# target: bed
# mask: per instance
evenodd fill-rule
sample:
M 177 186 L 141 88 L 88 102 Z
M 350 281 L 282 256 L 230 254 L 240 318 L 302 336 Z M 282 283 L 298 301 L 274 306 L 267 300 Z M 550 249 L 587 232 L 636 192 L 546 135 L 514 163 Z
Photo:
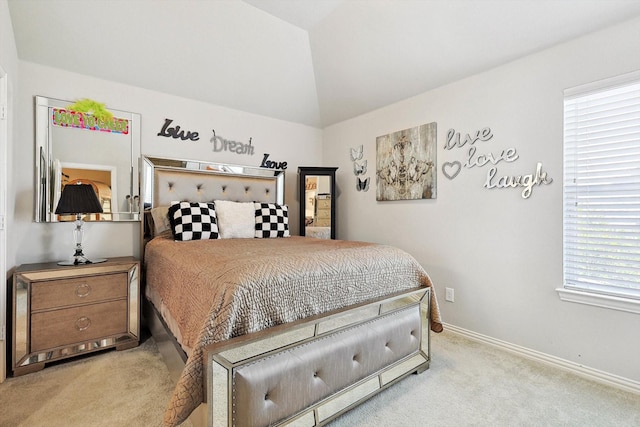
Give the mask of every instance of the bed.
M 282 217 L 288 218 L 284 197 L 284 171 L 192 161 L 143 157 L 141 169 L 146 216 L 143 254 L 145 270 L 145 312 L 152 323 L 161 323 L 176 344 L 175 352 L 185 361 L 164 419 L 167 426 L 179 425 L 193 413 L 205 414 L 190 418 L 194 424 L 217 426 L 324 425 L 352 407 L 409 374 L 427 369 L 430 361 L 428 329 L 438 332 L 442 329 L 437 303 L 430 278 L 414 258 L 397 248 L 363 242 L 352 242 L 295 236 L 282 229 Z M 217 236 L 209 235 L 211 226 L 192 226 L 190 214 L 197 204 L 197 217 L 217 214 Z M 246 224 L 236 227 L 250 207 L 254 211 L 253 236 L 245 235 Z M 259 218 L 261 207 L 269 210 Z

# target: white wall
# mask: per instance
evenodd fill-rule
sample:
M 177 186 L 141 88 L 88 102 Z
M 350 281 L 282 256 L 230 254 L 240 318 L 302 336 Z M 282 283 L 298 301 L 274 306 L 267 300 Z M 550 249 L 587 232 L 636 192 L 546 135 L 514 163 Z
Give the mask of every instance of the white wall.
M 7 138 L 0 142 L 0 156 L 3 156 L 0 167 L 0 215 L 5 216 L 5 230 L 0 230 L 0 270 L 3 278 L 9 279 L 10 275 L 5 273 L 8 266 L 14 258 L 14 250 L 9 243 L 10 223 L 13 217 L 13 209 L 14 203 L 9 190 L 11 186 L 13 165 L 8 160 L 12 156 L 15 137 L 14 131 L 16 120 L 14 112 L 14 102 L 16 82 L 18 81 L 18 57 L 7 0 L 0 0 L 0 68 L 5 74 L 7 89 L 6 95 L 7 118 L 1 126 L 0 131 L 5 135 L 0 135 L 0 139 Z M 1 340 L 0 345 L 0 382 L 5 379 L 6 355 L 5 349 L 7 340 Z M 6 299 L 7 293 L 3 291 L 0 295 L 0 327 L 5 328 L 7 306 Z
M 0 65 L 8 77 L 8 135 L 7 158 L 10 159 L 14 151 L 13 142 L 15 139 L 16 114 L 14 114 L 14 106 L 15 90 L 18 80 L 18 57 L 7 0 L 0 0 Z M 12 173 L 13 167 L 12 162 L 7 161 L 7 169 L 0 172 L 0 179 L 7 179 L 7 188 L 10 188 L 12 181 Z M 7 196 L 6 216 L 9 222 L 13 216 L 13 208 L 14 204 L 10 190 Z M 8 245 L 6 258 L 9 265 L 13 257 L 13 248 Z
M 338 166 L 338 238 L 380 242 L 398 246 L 408 251 L 427 269 L 435 283 L 444 321 L 456 326 L 635 381 L 640 381 L 640 315 L 559 301 L 555 288 L 562 286 L 562 151 L 563 89 L 640 69 L 640 19 L 635 20 L 573 41 L 325 129 L 323 146 L 325 165 Z M 438 128 L 438 180 L 436 200 L 375 202 L 376 136 L 436 121 Z M 498 163 L 498 176 L 535 173 L 537 161 L 554 181 L 549 185 L 535 186 L 531 198 L 524 200 L 517 189 L 483 189 L 488 167 L 466 168 L 452 181 L 441 172 L 443 162 L 465 161 L 468 147 L 444 150 L 446 134 L 451 127 L 463 134 L 475 132 L 489 126 L 494 136 L 491 140 L 474 144 L 479 153 L 498 153 L 513 146 L 520 157 L 513 163 Z M 372 186 L 368 192 L 357 192 L 348 149 L 363 144 Z M 444 302 L 445 287 L 455 288 L 455 303 Z
M 293 234 L 298 233 L 297 165 L 321 165 L 322 132 L 318 129 L 264 117 L 81 75 L 24 61 L 19 61 L 20 85 L 17 103 L 19 118 L 19 144 L 16 144 L 14 156 L 14 185 L 9 195 L 16 203 L 11 245 L 16 254 L 14 264 L 66 259 L 72 254 L 72 226 L 68 223 L 34 223 L 34 96 L 38 95 L 67 100 L 90 98 L 104 103 L 111 108 L 140 113 L 142 117 L 142 154 L 185 159 L 197 159 L 259 166 L 265 153 L 269 153 L 272 160 L 287 161 L 285 202 L 291 206 L 291 223 Z M 113 257 L 139 254 L 139 223 L 86 223 L 88 236 L 84 245 L 86 255 L 96 257 Z M 246 142 L 251 137 L 255 152 L 253 156 L 235 154 L 227 151 L 215 152 L 211 143 L 212 129 L 225 139 Z M 199 141 L 188 141 L 158 136 L 166 117 L 174 120 L 173 125 L 180 125 L 181 129 L 200 132 Z

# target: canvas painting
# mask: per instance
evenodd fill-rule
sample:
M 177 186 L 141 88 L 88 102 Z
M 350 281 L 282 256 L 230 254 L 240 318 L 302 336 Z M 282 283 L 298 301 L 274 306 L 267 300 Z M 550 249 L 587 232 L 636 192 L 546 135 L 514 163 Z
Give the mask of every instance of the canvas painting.
M 376 175 L 377 180 L 376 199 L 381 201 L 424 199 L 435 199 L 437 170 L 436 164 L 437 142 L 437 124 L 435 122 L 399 131 L 376 138 Z

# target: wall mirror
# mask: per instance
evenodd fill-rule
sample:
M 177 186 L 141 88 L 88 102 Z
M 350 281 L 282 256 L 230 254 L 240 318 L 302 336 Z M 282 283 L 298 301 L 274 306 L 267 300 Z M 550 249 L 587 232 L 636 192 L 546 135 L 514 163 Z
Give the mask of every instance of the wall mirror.
M 300 221 L 300 235 L 328 239 L 335 239 L 336 233 L 336 206 L 335 173 L 337 168 L 332 167 L 328 168 L 322 167 L 298 167 L 299 181 Z
M 67 184 L 82 183 L 93 185 L 104 213 L 87 215 L 82 218 L 86 221 L 140 221 L 138 169 L 138 160 L 140 156 L 140 114 L 122 111 L 109 108 L 114 118 L 107 120 L 98 119 L 89 113 L 74 112 L 67 108 L 73 102 L 37 96 L 35 100 L 36 119 L 35 140 L 36 199 L 35 204 L 35 222 L 74 221 L 76 216 L 61 216 L 54 213 L 63 188 Z

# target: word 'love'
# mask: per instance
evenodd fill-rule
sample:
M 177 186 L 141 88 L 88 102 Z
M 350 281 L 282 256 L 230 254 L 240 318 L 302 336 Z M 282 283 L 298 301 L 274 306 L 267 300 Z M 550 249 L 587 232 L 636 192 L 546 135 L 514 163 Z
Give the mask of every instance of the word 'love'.
M 268 158 L 270 154 L 264 152 L 264 156 L 262 162 L 260 166 L 261 167 L 272 169 L 283 169 L 283 170 L 287 168 L 287 162 L 285 161 L 281 162 L 277 162 L 269 160 L 268 159 Z
M 518 159 L 519 156 L 515 148 L 510 148 L 503 150 L 498 157 L 494 157 L 493 153 L 483 154 L 478 154 L 476 157 L 476 147 L 470 147 L 468 151 L 468 160 L 464 163 L 464 167 L 468 168 L 472 168 L 476 166 L 482 167 L 490 163 L 493 165 L 495 165 L 502 161 L 508 162 L 512 162 Z

